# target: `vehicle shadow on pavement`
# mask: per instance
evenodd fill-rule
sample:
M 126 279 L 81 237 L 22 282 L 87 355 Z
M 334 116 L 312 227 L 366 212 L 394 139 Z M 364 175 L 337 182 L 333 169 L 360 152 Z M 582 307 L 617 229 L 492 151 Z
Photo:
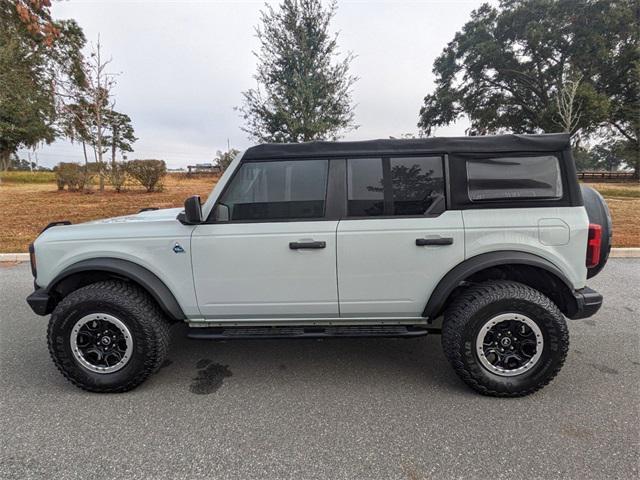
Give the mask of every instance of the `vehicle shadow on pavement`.
M 316 388 L 322 389 L 323 385 L 350 384 L 357 383 L 361 387 L 385 385 L 390 388 L 403 386 L 403 388 L 451 391 L 473 395 L 455 375 L 442 353 L 439 334 L 416 338 L 357 338 L 250 340 L 211 341 L 186 338 L 187 326 L 175 325 L 172 329 L 171 347 L 166 364 L 147 386 L 138 387 L 157 389 L 177 376 L 183 377 L 187 371 L 192 379 L 189 389 L 191 393 L 202 394 L 215 393 L 226 382 L 227 376 L 236 386 L 249 388 L 268 379 L 277 379 L 281 387 L 286 388 L 288 380 L 293 384 L 301 383 L 314 383 Z

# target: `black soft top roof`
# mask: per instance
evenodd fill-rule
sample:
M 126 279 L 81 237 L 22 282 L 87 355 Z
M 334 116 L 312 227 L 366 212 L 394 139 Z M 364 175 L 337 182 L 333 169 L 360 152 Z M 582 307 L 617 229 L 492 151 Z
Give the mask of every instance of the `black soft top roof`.
M 280 158 L 380 154 L 454 153 L 557 152 L 570 148 L 569 134 L 517 135 L 513 134 L 490 136 L 442 137 L 432 137 L 416 139 L 386 139 L 363 141 L 335 142 L 321 141 L 292 144 L 262 144 L 249 148 L 243 156 L 243 160 L 254 160 Z

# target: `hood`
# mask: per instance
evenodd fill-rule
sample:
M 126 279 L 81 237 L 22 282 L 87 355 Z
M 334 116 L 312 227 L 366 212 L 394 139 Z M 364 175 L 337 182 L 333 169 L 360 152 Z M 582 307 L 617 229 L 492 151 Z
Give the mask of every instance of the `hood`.
M 170 220 L 175 220 L 179 213 L 185 209 L 182 208 L 171 208 L 167 209 L 162 209 L 146 211 L 136 214 L 109 218 L 85 222 L 83 224 L 99 224 L 122 223 L 145 222 L 165 221 Z
M 54 226 L 47 229 L 38 236 L 35 242 L 36 247 L 49 242 L 90 241 L 111 241 L 115 239 L 122 239 L 129 240 L 153 237 L 176 237 L 187 235 L 193 230 L 193 226 L 186 226 L 179 222 L 176 217 L 184 209 L 178 208 L 170 208 L 143 212 L 136 214 L 67 225 Z

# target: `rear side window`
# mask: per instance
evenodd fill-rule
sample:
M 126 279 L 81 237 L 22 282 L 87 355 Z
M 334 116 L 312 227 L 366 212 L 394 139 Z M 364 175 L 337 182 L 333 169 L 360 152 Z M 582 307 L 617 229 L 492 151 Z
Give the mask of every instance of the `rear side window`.
M 442 157 L 394 157 L 347 159 L 348 215 L 352 217 L 373 216 L 411 216 L 442 213 L 445 207 L 443 165 Z
M 469 200 L 474 201 L 522 199 L 559 199 L 563 196 L 561 173 L 558 157 L 551 155 L 542 156 L 486 158 L 468 159 L 466 164 Z
M 277 161 L 246 163 L 240 167 L 220 202 L 229 208 L 229 219 L 233 221 L 242 220 L 279 220 L 309 218 L 319 218 L 324 216 L 327 182 L 328 160 L 300 160 L 298 161 Z
M 444 207 L 444 188 L 443 165 L 441 157 L 407 157 L 405 158 L 390 158 L 390 171 L 393 200 L 393 215 L 423 215 L 441 202 Z

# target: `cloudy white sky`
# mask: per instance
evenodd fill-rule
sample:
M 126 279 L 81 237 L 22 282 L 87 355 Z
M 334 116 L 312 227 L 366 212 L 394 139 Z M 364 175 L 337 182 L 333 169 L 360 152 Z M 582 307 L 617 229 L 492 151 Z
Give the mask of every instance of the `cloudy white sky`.
M 166 160 L 169 166 L 175 168 L 194 163 L 210 162 L 218 149 L 226 149 L 227 139 L 232 147 L 245 148 L 252 143 L 240 128 L 243 123 L 234 107 L 241 105 L 241 92 L 254 86 L 255 58 L 251 52 L 258 49 L 254 31 L 264 1 L 64 0 L 53 2 L 53 15 L 58 18 L 74 18 L 82 27 L 89 41 L 95 41 L 99 34 L 105 52 L 113 57 L 111 71 L 120 73 L 116 90 L 116 109 L 131 116 L 138 139 L 129 158 L 157 158 Z M 432 62 L 469 18 L 471 12 L 485 2 L 471 0 L 373 1 L 339 0 L 338 10 L 332 26 L 338 33 L 341 51 L 351 51 L 357 56 L 352 65 L 352 73 L 360 78 L 353 89 L 358 129 L 345 135 L 344 140 L 383 138 L 417 131 L 418 112 L 423 98 L 433 87 Z M 50 166 L 60 161 L 82 161 L 81 146 L 59 141 L 36 150 L 40 164 Z M 438 131 L 438 135 L 463 135 L 466 127 L 465 121 Z

